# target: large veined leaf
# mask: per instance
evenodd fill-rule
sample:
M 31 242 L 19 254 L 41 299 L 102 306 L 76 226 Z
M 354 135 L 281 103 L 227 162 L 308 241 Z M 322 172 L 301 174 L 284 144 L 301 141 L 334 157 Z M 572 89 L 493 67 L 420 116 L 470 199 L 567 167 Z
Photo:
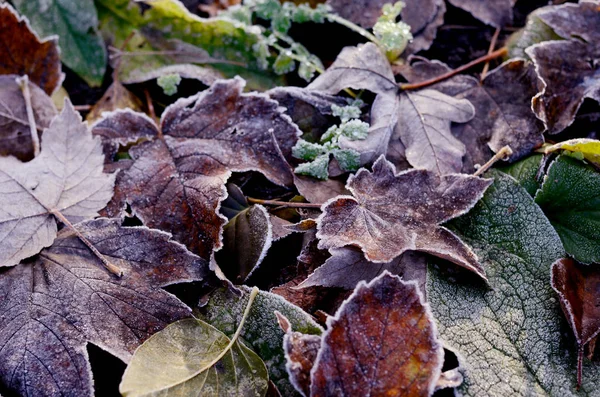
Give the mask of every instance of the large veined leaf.
M 62 61 L 85 80 L 90 85 L 99 86 L 102 82 L 106 66 L 107 57 L 104 43 L 97 30 L 98 18 L 93 0 L 81 0 L 77 1 L 63 0 L 16 0 L 12 2 L 21 13 L 27 16 L 33 28 L 39 33 L 45 36 L 58 35 Z
M 479 204 L 468 214 L 454 222 L 453 227 L 463 239 L 473 245 L 485 264 L 491 289 L 455 278 L 451 280 L 435 271 L 431 271 L 428 283 L 428 298 L 445 344 L 456 352 L 466 377 L 461 392 L 472 396 L 543 395 L 576 396 L 576 354 L 570 352 L 576 346 L 564 337 L 569 333 L 562 318 L 558 302 L 550 284 L 550 265 L 565 253 L 558 235 L 540 209 L 525 190 L 510 176 L 493 171 L 495 181 Z M 600 383 L 600 368 L 595 364 L 586 363 L 584 367 L 585 376 L 580 395 L 595 395 Z

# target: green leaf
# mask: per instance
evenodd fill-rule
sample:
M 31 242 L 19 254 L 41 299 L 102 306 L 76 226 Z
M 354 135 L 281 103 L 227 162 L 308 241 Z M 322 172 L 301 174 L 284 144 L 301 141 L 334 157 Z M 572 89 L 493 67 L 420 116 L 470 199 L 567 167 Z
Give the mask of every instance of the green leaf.
M 265 396 L 268 386 L 268 374 L 264 363 L 259 356 L 238 340 L 239 331 L 230 339 L 223 333 L 209 324 L 200 320 L 191 318 L 175 322 L 152 336 L 136 350 L 126 370 L 120 385 L 121 394 L 128 397 L 145 396 L 180 396 L 184 397 L 192 395 L 239 396 Z M 253 291 L 238 329 L 242 327 L 252 303 Z
M 166 95 L 171 96 L 177 93 L 179 83 L 181 82 L 181 76 L 176 73 L 170 74 L 162 75 L 157 79 L 157 83 L 163 90 Z
M 352 149 L 336 149 L 332 151 L 332 153 L 338 162 L 340 167 L 343 171 L 352 172 L 358 170 L 360 167 L 360 153 Z
M 524 189 L 533 197 L 541 185 L 541 181 L 537 179 L 540 168 L 542 165 L 543 155 L 536 154 L 508 166 L 499 168 L 499 170 L 515 178 Z
M 598 140 L 581 138 L 582 139 L 573 139 L 565 141 L 547 147 L 543 150 L 546 154 L 559 151 L 566 155 L 570 155 L 576 158 L 583 159 L 600 166 L 600 141 Z
M 295 395 L 295 390 L 289 381 L 285 366 L 286 362 L 283 347 L 283 339 L 284 333 L 279 326 L 274 312 L 278 311 L 288 318 L 294 330 L 306 334 L 320 335 L 323 330 L 308 314 L 279 296 L 268 292 L 260 291 L 256 297 L 241 333 L 241 337 L 253 348 L 264 361 L 268 369 L 270 378 L 276 385 L 283 396 Z M 246 287 L 241 287 L 243 294 L 240 298 L 227 289 L 219 289 L 211 295 L 207 305 L 201 309 L 200 318 L 210 323 L 228 336 L 234 332 L 246 306 L 250 290 Z
M 320 155 L 325 154 L 325 149 L 322 145 L 314 143 L 308 142 L 302 139 L 300 139 L 292 149 L 292 155 L 296 158 L 308 161 L 311 161 L 315 159 Z
M 469 284 L 463 277 L 450 279 L 431 269 L 427 287 L 429 302 L 439 325 L 440 337 L 445 340 L 447 347 L 455 351 L 465 371 L 465 381 L 461 390 L 465 395 L 480 396 L 539 395 L 568 396 L 576 395 L 576 355 L 573 341 L 564 339 L 570 333 L 562 317 L 559 305 L 550 284 L 550 266 L 555 260 L 564 256 L 564 250 L 557 234 L 541 210 L 523 188 L 510 176 L 494 171 L 495 183 L 487 190 L 483 199 L 467 214 L 452 223 L 452 227 L 464 240 L 472 245 L 485 264 L 490 286 Z M 591 395 L 597 392 L 600 382 L 600 366 L 586 362 L 584 366 L 584 382 L 580 395 Z
M 41 36 L 58 35 L 62 61 L 87 82 L 90 86 L 101 86 L 106 67 L 107 56 L 104 43 L 98 32 L 98 18 L 93 0 L 14 0 L 13 3 L 21 13 L 27 16 L 34 30 Z
M 285 52 L 281 52 L 277 57 L 273 65 L 275 73 L 282 75 L 292 72 L 296 66 L 295 61 Z
M 568 254 L 583 263 L 595 263 L 600 262 L 600 175 L 593 167 L 575 159 L 565 156 L 559 156 L 550 166 L 542 186 L 536 195 L 535 200 L 542 208 L 559 235 Z
M 296 167 L 294 171 L 297 174 L 310 176 L 319 179 L 323 180 L 327 180 L 329 176 L 328 168 L 329 164 L 329 153 L 318 156 L 315 160 L 309 162 L 300 164 Z
M 535 44 L 546 41 L 553 40 L 562 40 L 562 38 L 549 26 L 540 19 L 537 14 L 547 8 L 541 8 L 528 15 L 526 26 L 512 35 L 507 42 L 508 52 L 508 58 L 518 58 L 529 59 L 529 56 L 525 53 L 525 49 Z

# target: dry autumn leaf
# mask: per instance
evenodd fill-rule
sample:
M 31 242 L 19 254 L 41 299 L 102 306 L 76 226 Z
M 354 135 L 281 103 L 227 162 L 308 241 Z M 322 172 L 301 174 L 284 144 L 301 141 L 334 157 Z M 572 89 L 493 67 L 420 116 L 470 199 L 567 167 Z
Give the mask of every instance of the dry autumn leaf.
M 430 171 L 422 170 L 411 170 L 396 174 L 394 166 L 381 156 L 373 166 L 372 173 L 363 168 L 349 178 L 347 186 L 354 196 L 340 196 L 328 202 L 323 208 L 323 213 L 318 220 L 319 249 L 337 248 L 349 245 L 360 247 L 368 260 L 378 263 L 389 262 L 406 251 L 413 250 L 428 253 L 453 262 L 472 271 L 485 279 L 485 273 L 476 256 L 468 246 L 453 233 L 439 224 L 466 213 L 483 195 L 492 180 L 459 174 L 440 176 Z

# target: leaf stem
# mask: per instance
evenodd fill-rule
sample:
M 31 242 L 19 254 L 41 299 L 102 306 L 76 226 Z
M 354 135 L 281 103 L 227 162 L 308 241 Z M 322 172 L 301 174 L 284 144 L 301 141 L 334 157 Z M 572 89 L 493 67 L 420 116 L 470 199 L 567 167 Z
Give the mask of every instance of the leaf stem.
M 60 211 L 54 209 L 52 210 L 48 211 L 73 231 L 76 235 L 90 250 L 96 257 L 98 257 L 106 269 L 111 273 L 118 277 L 122 277 L 123 273 L 121 269 L 107 260 L 105 256 L 100 253 L 87 238 L 85 238 L 81 232 L 74 227 L 74 226 Z
M 358 33 L 363 36 L 377 45 L 381 48 L 383 48 L 379 39 L 367 30 L 337 15 L 333 14 L 327 14 L 326 18 L 331 22 L 335 22 L 348 28 Z
M 513 153 L 512 149 L 508 146 L 504 146 L 487 162 L 473 173 L 474 176 L 478 176 L 484 173 L 498 161 L 505 159 Z
M 441 75 L 421 82 L 415 83 L 407 83 L 399 85 L 400 89 L 405 91 L 410 90 L 415 90 L 429 86 L 454 76 L 477 65 L 506 55 L 508 51 L 506 47 L 503 47 L 486 55 L 476 59 L 468 63 L 448 72 Z
M 250 312 L 253 303 L 259 291 L 258 287 L 253 287 L 250 293 L 249 299 L 241 320 L 235 333 L 231 338 L 230 342 L 224 350 L 214 359 L 209 363 L 202 368 L 197 372 L 199 374 L 214 366 L 232 347 L 237 340 L 242 330 L 244 324 Z
M 322 204 L 312 203 L 304 203 L 288 202 L 273 200 L 268 200 L 258 199 L 250 197 L 247 197 L 248 202 L 255 204 L 269 205 L 274 206 L 278 206 L 292 208 L 317 208 L 317 209 L 321 208 Z
M 25 101 L 26 109 L 32 142 L 33 145 L 34 157 L 38 156 L 40 152 L 40 143 L 32 107 L 31 100 L 31 94 L 29 88 L 29 79 L 27 75 L 24 75 L 15 79 L 20 88 Z
M 488 55 L 492 53 L 496 45 L 499 34 L 501 30 L 500 28 L 497 28 L 494 33 L 491 39 L 489 48 L 488 53 Z M 489 59 L 484 65 L 483 69 L 480 76 L 480 82 L 483 82 L 488 72 L 490 64 L 490 63 Z

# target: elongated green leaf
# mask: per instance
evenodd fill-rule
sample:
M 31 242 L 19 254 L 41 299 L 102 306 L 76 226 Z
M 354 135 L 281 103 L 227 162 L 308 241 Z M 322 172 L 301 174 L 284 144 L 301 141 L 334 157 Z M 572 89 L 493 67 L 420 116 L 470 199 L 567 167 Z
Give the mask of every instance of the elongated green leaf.
M 106 62 L 107 58 L 104 43 L 97 30 L 98 19 L 93 0 L 14 0 L 13 3 L 22 14 L 26 15 L 35 31 L 44 36 L 58 35 L 62 61 L 92 86 L 100 86 L 106 69 Z
M 264 363 L 259 356 L 238 340 L 239 335 L 258 290 L 254 289 L 249 295 L 249 300 L 239 322 L 238 329 L 231 339 L 210 324 L 194 318 L 177 321 L 151 337 L 137 349 L 123 377 L 120 387 L 121 394 L 128 397 L 139 396 L 177 396 L 186 397 L 191 395 L 206 396 L 265 396 L 268 386 L 268 374 Z
M 565 156 L 561 156 L 551 164 L 540 191 L 535 195 L 535 200 L 542 208 L 559 235 L 568 254 L 583 263 L 589 263 L 600 262 L 600 175 L 593 167 L 575 159 Z
M 514 179 L 497 171 L 492 173 L 496 181 L 487 191 L 483 199 L 466 215 L 454 222 L 453 227 L 463 240 L 473 245 L 486 267 L 490 288 L 470 284 L 459 279 L 450 280 L 436 271 L 431 271 L 428 283 L 428 298 L 435 317 L 438 321 L 440 334 L 450 348 L 457 352 L 460 363 L 465 369 L 465 381 L 461 389 L 464 394 L 474 396 L 544 395 L 563 396 L 596 394 L 600 385 L 600 366 L 586 362 L 584 366 L 584 383 L 578 395 L 576 388 L 576 354 L 574 341 L 566 339 L 570 334 L 550 283 L 550 265 L 565 253 L 557 234 L 540 209 Z
M 285 366 L 286 362 L 282 343 L 284 334 L 279 325 L 274 312 L 278 311 L 288 318 L 294 330 L 306 334 L 321 334 L 323 330 L 320 326 L 316 324 L 308 314 L 277 295 L 266 292 L 260 291 L 256 297 L 241 333 L 241 337 L 252 347 L 265 362 L 269 371 L 270 378 L 276 385 L 283 396 L 290 396 L 295 394 L 295 388 L 290 384 Z M 209 303 L 203 308 L 201 318 L 214 326 L 227 335 L 231 335 L 236 329 L 248 301 L 250 289 L 242 286 L 243 296 L 239 297 L 229 290 L 221 289 L 214 292 L 210 297 Z

